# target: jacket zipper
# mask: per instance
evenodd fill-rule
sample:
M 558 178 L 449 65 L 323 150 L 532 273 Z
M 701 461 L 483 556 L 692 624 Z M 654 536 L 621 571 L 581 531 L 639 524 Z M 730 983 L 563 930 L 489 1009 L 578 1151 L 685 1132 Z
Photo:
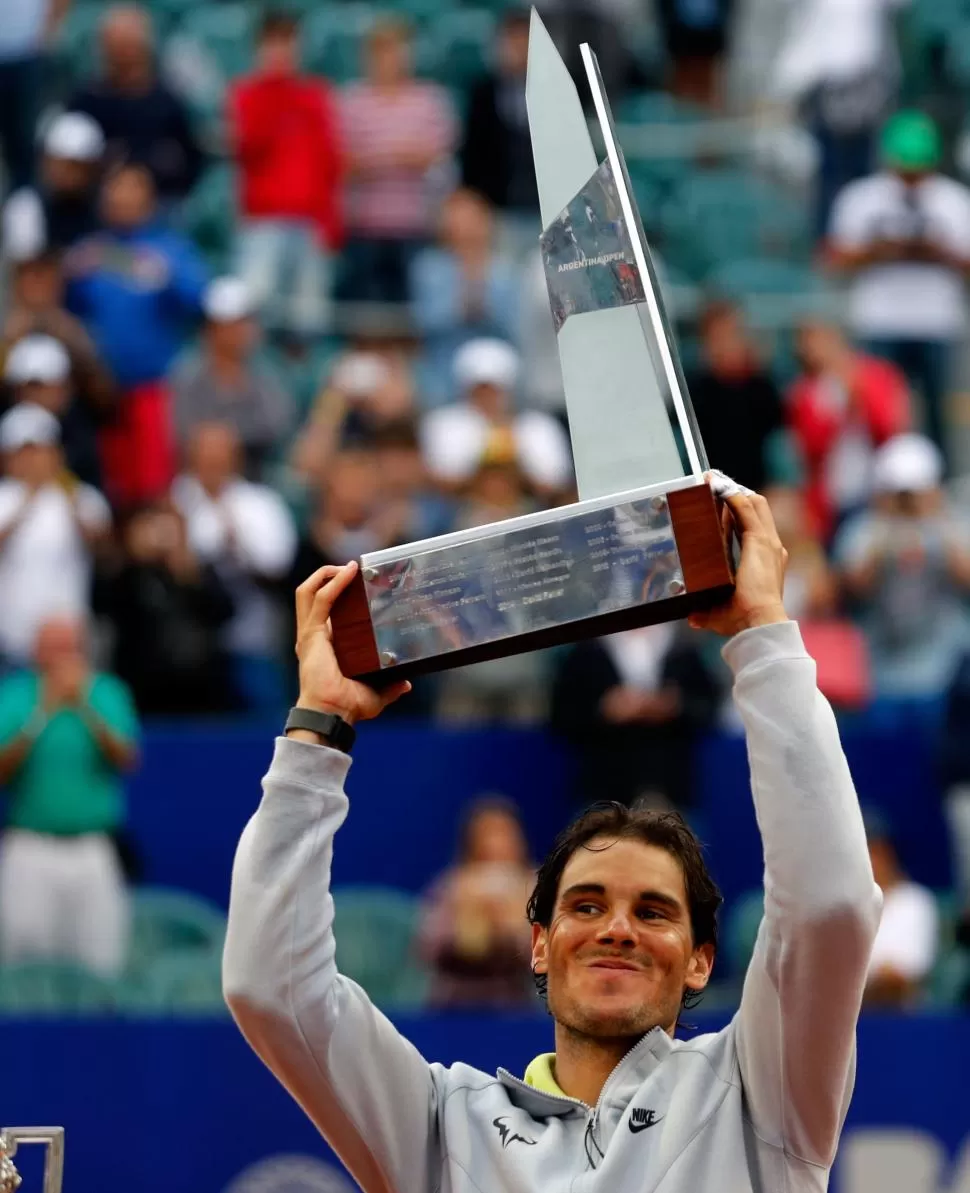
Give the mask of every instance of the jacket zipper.
M 640 1047 L 651 1033 L 646 1034 L 621 1059 L 607 1077 L 596 1103 L 593 1107 L 579 1099 L 571 1098 L 565 1095 L 554 1094 L 539 1090 L 511 1074 L 506 1070 L 501 1071 L 516 1085 L 532 1094 L 538 1093 L 550 1100 L 582 1108 L 586 1115 L 586 1129 L 597 1151 L 603 1156 L 595 1136 L 596 1126 L 605 1094 L 621 1068 Z M 595 1169 L 591 1156 L 587 1153 L 591 1167 Z

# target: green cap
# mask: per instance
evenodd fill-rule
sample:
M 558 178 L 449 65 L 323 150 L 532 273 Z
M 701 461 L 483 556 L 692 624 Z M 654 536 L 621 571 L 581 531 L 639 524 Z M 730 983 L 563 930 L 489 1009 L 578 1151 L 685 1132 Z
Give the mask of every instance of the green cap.
M 883 130 L 881 144 L 882 156 L 886 165 L 902 170 L 923 171 L 931 170 L 938 164 L 942 153 L 940 136 L 936 125 L 930 117 L 919 111 L 900 111 L 888 121 Z

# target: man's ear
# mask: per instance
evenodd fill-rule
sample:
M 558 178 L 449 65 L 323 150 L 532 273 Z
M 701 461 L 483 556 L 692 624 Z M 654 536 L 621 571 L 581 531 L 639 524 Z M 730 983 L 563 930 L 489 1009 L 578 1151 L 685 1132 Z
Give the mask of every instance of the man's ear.
M 689 959 L 685 981 L 685 985 L 688 989 L 699 993 L 705 989 L 710 979 L 714 962 L 714 944 L 709 942 L 695 949 Z
M 546 929 L 538 924 L 532 924 L 532 972 L 538 974 L 547 974 L 547 955 L 548 935 Z

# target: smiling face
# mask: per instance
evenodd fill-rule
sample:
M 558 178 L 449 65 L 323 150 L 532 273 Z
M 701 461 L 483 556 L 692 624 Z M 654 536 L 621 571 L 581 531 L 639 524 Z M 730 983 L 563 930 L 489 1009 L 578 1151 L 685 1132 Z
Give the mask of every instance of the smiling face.
M 638 839 L 597 836 L 572 854 L 562 873 L 549 927 L 533 926 L 533 969 L 548 976 L 548 1008 L 559 1025 L 581 1035 L 598 1039 L 638 1038 L 657 1025 L 672 1032 L 685 990 L 702 991 L 708 982 L 713 964 L 713 944 L 694 945 L 684 872 L 677 858 L 666 850 Z

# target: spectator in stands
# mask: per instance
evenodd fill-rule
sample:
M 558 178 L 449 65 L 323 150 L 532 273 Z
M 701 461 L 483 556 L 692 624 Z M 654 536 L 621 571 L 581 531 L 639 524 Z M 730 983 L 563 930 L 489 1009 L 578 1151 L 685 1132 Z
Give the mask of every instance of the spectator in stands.
M 60 255 L 52 251 L 16 260 L 11 271 L 7 310 L 0 334 L 0 357 L 6 359 L 16 343 L 26 338 L 49 337 L 59 342 L 67 352 L 70 366 L 70 385 L 76 400 L 69 408 L 63 428 L 69 463 L 82 480 L 99 485 L 100 470 L 93 441 L 93 427 L 111 418 L 116 410 L 117 392 L 113 379 L 80 321 L 65 309 L 65 284 Z M 88 427 L 82 439 L 86 442 L 83 462 L 74 443 L 74 420 Z
M 538 194 L 525 99 L 525 89 L 530 17 L 526 9 L 509 9 L 502 15 L 497 36 L 494 67 L 476 82 L 470 93 L 460 156 L 462 185 L 483 196 L 496 210 L 502 225 L 504 244 L 515 256 L 528 245 L 534 245 L 540 230 Z
M 701 370 L 690 380 L 689 391 L 710 464 L 759 493 L 778 476 L 775 458 L 779 456 L 784 434 L 781 397 L 775 384 L 762 362 L 745 326 L 742 311 L 733 303 L 715 300 L 702 311 L 700 322 L 703 362 Z
M 163 204 L 167 205 L 187 195 L 202 171 L 205 158 L 194 136 L 189 115 L 183 104 L 158 77 L 155 60 L 153 23 L 147 10 L 136 5 L 116 5 L 105 11 L 100 30 L 101 76 L 76 92 L 67 106 L 70 111 L 87 112 L 102 129 L 108 145 L 109 161 L 139 163 L 152 173 Z
M 944 809 L 949 835 L 955 888 L 960 899 L 963 917 L 969 933 L 967 942 L 970 946 L 970 652 L 964 651 L 961 656 L 951 684 L 946 692 L 944 725 L 940 745 L 940 770 L 944 791 Z
M 39 186 L 21 188 L 9 196 L 3 211 L 5 252 L 18 260 L 37 255 L 48 249 L 64 249 L 98 229 L 97 196 L 105 148 L 104 134 L 96 122 L 84 113 L 67 112 L 54 117 L 43 138 Z M 15 243 L 17 227 L 24 227 L 29 220 L 37 237 L 28 245 Z
M 443 168 L 455 145 L 456 125 L 447 95 L 437 85 L 416 80 L 412 73 L 410 36 L 406 27 L 397 20 L 382 20 L 371 29 L 366 48 L 366 80 L 351 84 L 341 98 L 342 129 L 349 173 L 346 209 L 350 239 L 346 253 L 346 273 L 340 290 L 347 300 L 405 304 L 408 298 L 408 271 L 414 255 L 432 233 L 434 190 L 444 184 Z
M 946 502 L 941 488 L 942 458 L 934 443 L 922 436 L 910 433 L 890 439 L 876 454 L 872 472 L 873 495 L 870 508 L 846 524 L 835 543 L 835 562 L 846 592 L 855 602 L 869 637 L 877 694 L 897 697 L 930 698 L 941 696 L 956 669 L 959 653 L 968 642 L 968 617 L 965 604 L 970 587 L 970 534 L 964 522 Z
M 355 445 L 370 445 L 383 428 L 412 418 L 413 401 L 410 371 L 407 361 L 394 353 L 355 349 L 341 356 L 328 375 L 292 451 L 291 464 L 298 476 L 313 484 L 319 484 L 325 476 L 328 463 L 338 448 Z
M 113 670 L 129 685 L 141 714 L 169 716 L 207 715 L 229 711 L 237 707 L 228 657 L 220 635 L 234 613 L 233 593 L 212 565 L 199 560 L 188 544 L 184 518 L 166 502 L 132 511 L 124 519 L 121 540 L 123 554 L 115 567 L 107 570 L 97 585 L 99 610 L 109 617 L 114 627 Z
M 226 423 L 197 424 L 186 449 L 186 468 L 171 487 L 174 506 L 185 519 L 188 546 L 200 562 L 212 565 L 233 597 L 236 612 L 223 634 L 223 642 L 232 659 L 235 683 L 249 710 L 276 715 L 285 702 L 280 661 L 280 634 L 282 619 L 277 585 L 290 571 L 296 548 L 296 534 L 291 515 L 280 495 L 267 486 L 248 481 L 243 478 L 243 447 L 237 431 Z
M 510 345 L 495 339 L 475 339 L 464 345 L 455 356 L 454 371 L 462 402 L 442 408 L 425 415 L 421 425 L 422 448 L 431 476 L 445 488 L 455 490 L 470 481 L 484 457 L 496 454 L 513 455 L 538 498 L 550 500 L 565 491 L 573 478 L 568 440 L 560 423 L 553 416 L 537 411 L 514 412 L 513 398 L 519 371 L 519 356 Z M 510 451 L 503 451 L 503 445 L 510 445 Z
M 341 563 L 407 540 L 408 512 L 396 503 L 388 504 L 383 500 L 382 484 L 374 451 L 362 446 L 343 449 L 332 457 L 304 536 L 297 551 L 289 589 L 293 588 L 326 563 Z
M 837 590 L 834 576 L 819 538 L 812 530 L 805 495 L 801 488 L 794 486 L 776 486 L 767 495 L 778 533 L 788 554 L 784 585 L 785 606 L 791 619 L 810 622 L 825 619 L 834 613 L 837 602 Z
M 39 626 L 51 616 L 84 617 L 89 610 L 93 553 L 100 547 L 112 523 L 107 503 L 97 490 L 78 481 L 65 470 L 57 418 L 42 407 L 24 402 L 0 417 L 0 448 L 4 474 L 0 482 L 0 666 L 22 666 L 30 660 Z
M 530 936 L 524 910 L 535 874 L 516 805 L 495 796 L 475 800 L 463 819 L 456 862 L 435 881 L 426 894 L 419 936 L 419 952 L 435 973 L 429 1000 L 435 1008 L 519 1006 L 530 1003 Z
M 684 637 L 678 625 L 668 623 L 617 633 L 601 640 L 590 640 L 572 647 L 563 659 L 553 684 L 551 724 L 575 750 L 574 796 L 583 803 L 606 798 L 632 805 L 637 802 L 688 809 L 695 795 L 694 755 L 698 734 L 712 726 L 719 704 L 720 690 L 694 642 Z
M 456 350 L 473 338 L 495 336 L 511 341 L 516 338 L 520 281 L 515 265 L 495 250 L 492 213 L 485 199 L 470 190 L 458 190 L 449 197 L 442 210 L 439 247 L 423 251 L 414 262 L 411 277 L 411 304 L 414 323 L 425 339 L 425 357 L 421 391 L 423 402 L 436 405 L 454 397 L 451 367 Z
M 0 840 L 0 954 L 7 963 L 40 960 L 73 961 L 104 976 L 117 976 L 123 968 L 127 952 L 128 912 L 123 876 L 113 837 L 123 825 L 125 797 L 122 778 L 137 762 L 138 724 L 130 694 L 119 678 L 92 669 L 83 623 L 66 617 L 42 621 L 36 635 L 33 668 L 0 681 L 0 780 L 8 789 L 7 829 Z
M 402 527 L 400 542 L 412 542 L 446 533 L 453 528 L 455 513 L 451 500 L 432 487 L 422 454 L 416 425 L 413 419 L 404 418 L 387 422 L 374 430 L 369 441 L 374 454 L 375 468 L 381 480 L 382 503 L 390 512 L 391 524 Z
M 871 171 L 879 127 L 892 107 L 899 85 L 899 61 L 891 24 L 894 11 L 907 5 L 910 0 L 807 0 L 791 7 L 791 25 L 775 64 L 773 89 L 778 97 L 798 105 L 817 142 L 820 155 L 815 198 L 815 225 L 818 238 L 827 235 L 833 203 L 840 190 Z
M 664 30 L 667 52 L 672 66 L 670 86 L 674 94 L 684 100 L 704 106 L 718 108 L 721 102 L 721 66 L 726 50 L 735 0 L 660 0 L 659 12 Z
M 868 843 L 874 878 L 883 893 L 883 910 L 871 957 L 865 999 L 867 1006 L 907 1008 L 916 1004 L 934 965 L 938 950 L 938 911 L 933 893 L 927 888 L 909 879 L 902 867 L 887 824 L 876 812 L 868 811 L 865 816 Z
M 809 509 L 815 531 L 826 541 L 839 522 L 862 507 L 869 497 L 872 456 L 878 447 L 910 426 L 910 400 L 905 378 L 895 366 L 855 350 L 837 326 L 820 320 L 807 320 L 798 328 L 796 350 L 803 371 L 788 394 L 788 421 L 806 465 Z
M 200 312 L 206 274 L 197 252 L 185 237 L 158 224 L 155 192 L 151 174 L 141 165 L 124 165 L 107 178 L 101 202 L 105 231 L 75 247 L 68 256 L 68 305 L 86 324 L 121 391 L 117 419 L 103 431 L 101 442 L 103 473 L 108 496 L 119 505 L 153 500 L 165 494 L 174 472 L 174 451 L 169 394 L 164 379 Z
M 96 433 L 96 420 L 101 411 L 86 407 L 72 388 L 71 358 L 67 350 L 59 340 L 47 335 L 31 335 L 17 341 L 10 349 L 3 370 L 3 379 L 7 397 L 6 406 L 12 407 L 22 403 L 32 403 L 52 412 L 60 423 L 61 441 L 67 466 L 77 478 L 89 484 L 100 485 L 100 472 Z
M 44 81 L 43 77 L 46 55 L 71 0 L 17 0 L 14 4 L 5 6 L 0 29 L 0 146 L 8 189 L 13 190 L 32 184 L 34 176 L 34 154 L 36 126 L 41 109 Z
M 273 12 L 266 14 L 258 37 L 256 73 L 235 83 L 229 95 L 229 136 L 238 165 L 240 190 L 237 270 L 270 325 L 305 338 L 329 328 L 332 258 L 343 242 L 342 195 L 343 160 L 335 101 L 325 81 L 300 73 L 298 23 L 290 16 Z
M 839 194 L 832 215 L 829 238 L 830 256 L 834 266 L 852 277 L 850 321 L 853 333 L 867 344 L 868 350 L 899 365 L 923 396 L 926 430 L 946 454 L 946 403 L 956 347 L 961 343 L 967 320 L 966 279 L 970 264 L 970 189 L 938 172 L 941 149 L 939 133 L 930 118 L 918 112 L 900 112 L 887 124 L 882 141 L 883 170 L 854 183 Z
M 196 425 L 207 422 L 231 422 L 240 437 L 245 454 L 247 476 L 257 479 L 263 467 L 284 444 L 294 420 L 293 401 L 267 362 L 257 356 L 260 333 L 253 296 L 243 281 L 226 276 L 210 283 L 201 302 L 205 321 L 199 350 L 175 365 L 170 377 L 176 437 L 183 449 Z

